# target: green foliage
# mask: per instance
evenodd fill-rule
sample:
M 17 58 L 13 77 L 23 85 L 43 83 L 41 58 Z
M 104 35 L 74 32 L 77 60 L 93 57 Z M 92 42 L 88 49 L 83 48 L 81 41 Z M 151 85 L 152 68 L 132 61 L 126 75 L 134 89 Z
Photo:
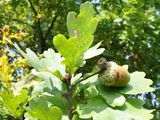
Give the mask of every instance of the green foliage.
M 52 81 L 54 86 L 55 87 L 60 90 L 62 89 L 61 86 L 61 81 L 57 78 L 56 77 L 61 77 L 63 73 L 64 75 L 65 67 L 61 64 L 61 60 L 62 62 L 63 58 L 62 59 L 59 53 L 55 53 L 53 49 L 49 49 L 43 53 L 44 57 L 45 58 L 39 59 L 38 57 L 34 52 L 29 49 L 26 50 L 27 53 L 25 53 L 19 48 L 17 44 L 14 44 L 14 45 L 21 54 L 26 58 L 30 65 L 36 69 L 37 70 L 32 70 L 32 73 L 37 76 L 49 82 Z M 59 74 L 61 75 L 57 76 L 56 71 L 57 73 L 57 71 L 61 73 Z M 53 61 L 57 61 L 58 62 L 53 62 Z
M 3 112 L 7 112 L 5 113 L 8 114 L 14 117 L 15 118 L 19 118 L 22 113 L 23 109 L 23 105 L 24 105 L 28 97 L 28 90 L 24 89 L 22 89 L 19 94 L 20 95 L 13 95 L 15 94 L 11 91 L 4 91 L 6 90 L 1 91 L 0 96 L 0 101 L 3 106 L 3 108 L 0 108 L 4 110 Z
M 131 80 L 128 86 L 121 90 L 120 92 L 126 94 L 137 94 L 146 92 L 150 92 L 154 91 L 154 88 L 150 87 L 150 84 L 151 86 L 153 82 L 149 79 L 146 79 L 145 77 L 145 73 L 143 72 L 135 72 L 130 74 L 131 76 Z
M 88 49 L 84 54 L 84 59 L 89 59 L 99 55 L 103 53 L 105 49 L 103 48 L 99 48 L 98 50 L 98 48 L 101 44 L 103 42 L 100 42 L 98 43 L 94 46 Z
M 57 107 L 53 106 L 49 107 L 47 102 L 45 98 L 42 96 L 39 97 L 34 99 L 32 99 L 29 103 L 29 108 L 25 108 L 26 111 L 32 116 L 39 119 L 40 120 L 45 120 L 43 119 L 48 120 L 61 120 L 62 116 L 62 111 Z
M 119 108 L 115 109 L 110 108 L 101 97 L 96 97 L 88 101 L 87 105 L 80 105 L 77 110 L 80 116 L 80 118 L 85 118 L 83 119 L 91 118 L 92 116 L 93 120 L 100 120 L 104 119 L 115 120 L 122 120 L 120 119 L 127 120 L 133 119 L 136 120 L 140 120 L 142 119 L 149 120 L 154 117 L 153 116 L 153 115 L 149 113 L 153 112 L 150 110 L 150 111 L 143 108 L 143 101 L 136 99 L 130 99 L 126 101 L 124 106 Z
M 142 72 L 135 72 L 130 74 L 131 76 L 131 82 L 126 86 L 121 88 L 107 87 L 99 83 L 98 80 L 97 75 L 94 76 L 82 82 L 80 86 L 78 86 L 82 89 L 86 89 L 84 90 L 87 91 L 86 97 L 87 97 L 89 92 L 92 96 L 89 97 L 91 98 L 95 96 L 100 95 L 105 100 L 107 104 L 113 107 L 119 106 L 123 106 L 125 104 L 126 100 L 124 94 L 129 94 L 133 95 L 141 93 L 154 91 L 155 90 L 151 87 L 149 86 L 152 84 L 147 84 L 151 82 L 149 79 L 144 78 L 144 73 Z M 140 79 L 134 78 L 136 77 L 134 76 L 138 76 L 138 78 L 140 77 L 140 74 L 142 78 Z M 143 82 L 143 85 L 139 84 L 139 83 Z M 99 94 L 98 95 L 96 91 L 98 91 Z M 138 82 L 133 82 L 136 81 L 138 80 Z M 137 84 L 139 85 L 134 85 Z
M 86 73 L 80 70 L 85 68 L 84 64 L 86 59 L 89 59 L 101 54 L 104 52 L 104 48 L 97 49 L 102 43 L 100 42 L 91 48 L 94 37 L 93 35 L 96 30 L 98 20 L 95 16 L 95 11 L 92 4 L 90 2 L 86 2 L 80 5 L 80 13 L 70 12 L 67 17 L 67 26 L 69 34 L 68 38 L 61 34 L 56 35 L 53 40 L 54 45 L 59 53 L 57 53 L 51 48 L 43 52 L 42 58 L 38 57 L 33 51 L 28 48 L 26 49 L 26 53 L 21 50 L 17 44 L 14 44 L 15 47 L 28 62 L 32 68 L 31 73 L 37 77 L 36 84 L 33 84 L 28 87 L 29 92 L 25 89 L 22 88 L 26 87 L 26 79 L 29 80 L 28 77 L 23 81 L 23 80 L 16 85 L 12 85 L 15 87 L 19 85 L 23 85 L 17 88 L 21 89 L 20 94 L 15 88 L 5 89 L 7 88 L 2 88 L 0 95 L 1 106 L 3 106 L 1 111 L 5 110 L 8 114 L 16 119 L 23 117 L 30 120 L 85 120 L 83 119 L 92 120 L 122 120 L 120 119 L 129 120 L 133 119 L 136 120 L 143 120 L 141 119 L 149 120 L 153 118 L 152 114 L 153 110 L 143 109 L 144 101 L 133 97 L 130 95 L 136 95 L 142 93 L 155 91 L 151 86 L 153 82 L 149 79 L 145 79 L 145 72 L 137 72 L 130 73 L 131 80 L 130 80 L 129 84 L 123 87 L 119 88 L 103 86 L 99 81 L 97 77 L 101 70 L 97 72 L 95 69 L 92 73 Z M 107 40 L 103 41 L 108 45 L 109 52 L 108 50 L 103 53 L 112 57 L 112 53 L 114 53 L 110 48 L 109 44 L 113 42 L 115 49 L 118 43 L 122 44 L 126 43 L 129 44 L 128 29 L 120 32 L 114 42 L 113 36 L 104 39 L 111 39 L 111 41 Z M 44 33 L 41 28 L 42 15 L 36 11 L 32 3 L 37 3 L 32 0 L 27 0 L 33 10 L 35 19 L 30 21 L 35 22 L 40 33 Z M 123 12 L 125 11 L 125 16 L 123 19 L 128 23 L 127 19 L 129 15 L 134 14 L 134 6 L 131 10 L 127 5 L 131 6 L 135 4 L 141 4 L 131 1 L 124 1 L 125 10 L 121 8 Z M 114 13 L 104 19 L 114 19 L 114 25 L 116 26 L 123 20 Z M 38 34 L 41 40 L 45 40 L 43 34 Z M 122 54 L 124 59 L 126 59 L 127 55 Z M 110 3 L 105 2 L 102 6 Z M 118 39 L 123 40 L 117 42 Z M 34 81 L 35 78 L 30 78 Z M 97 69 L 94 65 L 90 67 L 94 67 Z M 108 8 L 112 10 L 114 8 Z M 14 90 L 10 92 L 10 89 Z M 18 95 L 14 93 L 19 93 Z M 20 4 L 21 2 L 16 3 Z
M 126 100 L 124 96 L 117 91 L 115 90 L 112 89 L 114 88 L 110 89 L 109 89 L 105 87 L 101 87 L 100 89 L 102 90 L 100 90 L 101 94 L 100 92 L 101 95 L 110 106 L 114 107 L 119 106 L 123 106 Z

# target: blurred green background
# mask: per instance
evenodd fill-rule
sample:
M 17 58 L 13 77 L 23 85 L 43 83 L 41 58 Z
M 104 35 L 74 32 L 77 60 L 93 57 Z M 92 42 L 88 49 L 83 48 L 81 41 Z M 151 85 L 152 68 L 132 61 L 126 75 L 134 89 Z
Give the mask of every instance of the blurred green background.
M 156 91 L 152 93 L 145 93 L 136 97 L 143 99 L 146 101 L 145 107 L 151 109 L 155 109 L 155 115 L 154 120 L 160 120 L 160 0 L 88 0 L 92 2 L 97 13 L 97 17 L 100 21 L 97 29 L 95 33 L 95 37 L 93 45 L 103 40 L 101 47 L 103 47 L 106 49 L 102 56 L 106 57 L 108 60 L 112 60 L 116 62 L 121 65 L 128 64 L 130 72 L 137 71 L 143 71 L 146 73 L 146 77 L 152 79 L 154 83 L 153 85 L 156 89 Z M 0 0 L 0 26 L 1 30 L 7 24 L 10 28 L 10 33 L 24 32 L 28 34 L 21 40 L 17 43 L 24 48 L 29 47 L 37 53 L 41 53 L 45 50 L 49 48 L 54 48 L 52 41 L 53 37 L 57 34 L 60 33 L 64 34 L 68 36 L 66 24 L 66 17 L 69 11 L 74 11 L 78 12 L 80 4 L 87 0 Z M 83 71 L 89 72 L 96 63 L 96 62 L 101 56 L 95 58 L 88 62 Z M 2 45 L 0 48 L 4 48 Z M 8 48 L 6 45 L 5 48 Z

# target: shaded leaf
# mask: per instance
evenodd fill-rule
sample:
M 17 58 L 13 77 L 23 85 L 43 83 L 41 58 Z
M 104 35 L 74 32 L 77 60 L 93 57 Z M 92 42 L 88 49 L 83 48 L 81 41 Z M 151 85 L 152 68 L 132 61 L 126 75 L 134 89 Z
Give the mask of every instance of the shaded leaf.
M 115 89 L 106 87 L 99 84 L 99 89 L 98 89 L 100 93 L 100 94 L 106 101 L 110 106 L 114 107 L 119 106 L 123 106 L 126 100 L 125 97 L 116 90 Z
M 86 90 L 85 88 L 84 92 L 86 98 L 91 98 L 96 96 L 100 93 L 99 92 L 96 87 L 95 85 L 90 85 Z
M 59 107 L 62 111 L 64 116 L 64 114 L 67 114 L 68 110 L 67 103 L 66 99 L 60 95 L 55 95 L 47 94 L 43 94 L 48 102 L 52 103 L 53 105 Z

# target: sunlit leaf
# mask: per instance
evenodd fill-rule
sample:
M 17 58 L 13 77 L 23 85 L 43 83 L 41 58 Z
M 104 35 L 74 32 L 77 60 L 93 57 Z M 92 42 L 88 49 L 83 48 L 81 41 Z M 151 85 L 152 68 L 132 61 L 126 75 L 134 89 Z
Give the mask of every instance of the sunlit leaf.
M 64 74 L 65 70 L 64 64 L 63 66 L 61 63 L 61 62 L 63 59 L 60 55 L 59 53 L 55 53 L 53 49 L 49 49 L 46 51 L 44 51 L 43 56 L 44 54 L 44 58 L 40 59 L 38 57 L 33 51 L 27 48 L 26 51 L 26 53 L 22 51 L 16 43 L 14 45 L 19 52 L 20 52 L 22 56 L 26 58 L 31 66 L 33 67 L 38 71 L 47 71 L 54 72 L 58 70 L 58 72 L 59 70 L 61 74 Z
M 113 109 L 109 107 L 101 97 L 97 97 L 88 101 L 87 105 L 79 105 L 77 111 L 79 114 L 81 119 L 82 118 L 84 119 L 93 117 L 93 120 L 132 120 L 130 119 L 139 120 L 149 120 L 153 118 L 153 115 L 151 114 L 152 110 L 148 110 L 143 108 L 143 101 L 142 101 L 138 99 L 131 99 L 127 100 L 127 101 L 124 106 L 120 107 L 116 109 Z
M 149 79 L 145 78 L 145 73 L 143 72 L 136 72 L 138 71 L 134 72 L 130 74 L 131 79 L 128 85 L 129 86 L 127 86 L 120 90 L 121 93 L 126 94 L 137 94 L 146 92 L 150 92 L 154 91 L 154 88 L 150 87 L 152 85 L 153 81 Z
M 62 81 L 60 80 L 52 74 L 48 72 L 39 72 L 33 69 L 32 71 L 32 75 L 33 74 L 46 81 L 46 82 L 43 83 L 48 83 L 47 86 L 53 87 L 54 90 L 55 88 L 59 90 L 63 89 L 62 88 Z
M 8 110 L 8 114 L 14 117 L 15 118 L 21 117 L 20 116 L 23 109 L 23 105 L 24 105 L 28 97 L 28 91 L 26 89 L 22 89 L 19 94 L 20 95 L 14 95 L 12 91 L 8 92 L 9 91 L 5 91 L 3 90 L 0 94 L 1 100 L 2 100 L 1 102 L 6 109 Z
M 40 97 L 33 99 L 29 102 L 29 107 L 25 107 L 25 109 L 27 112 L 29 114 L 35 118 L 38 118 L 40 120 L 61 120 L 62 116 L 62 113 L 61 109 L 55 106 L 53 106 L 49 107 L 49 106 L 45 98 L 46 97 L 41 96 Z
M 105 49 L 103 48 L 99 48 L 98 50 L 98 48 L 101 44 L 101 42 L 98 43 L 94 46 L 88 49 L 84 54 L 84 59 L 89 59 L 93 57 L 97 56 L 103 53 Z
M 70 36 L 70 38 L 68 39 L 64 36 L 62 34 L 58 34 L 58 35 L 54 37 L 53 42 L 56 48 L 59 52 L 65 59 L 63 62 L 66 66 L 67 67 L 66 71 L 70 73 L 74 73 L 77 69 L 83 65 L 83 59 L 84 53 L 91 45 L 94 39 L 93 34 L 95 32 L 98 21 L 94 16 L 95 11 L 94 10 L 92 4 L 89 2 L 85 2 L 87 3 L 81 4 L 80 13 L 78 16 L 75 12 L 70 12 L 67 17 L 67 26 Z

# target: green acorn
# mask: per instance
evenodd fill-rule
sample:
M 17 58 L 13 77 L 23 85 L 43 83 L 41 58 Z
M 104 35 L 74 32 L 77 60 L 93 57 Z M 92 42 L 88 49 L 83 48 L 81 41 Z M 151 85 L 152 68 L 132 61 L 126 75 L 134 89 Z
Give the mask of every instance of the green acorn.
M 128 71 L 128 66 L 126 65 L 121 66 L 116 64 L 115 62 L 111 61 L 109 62 L 107 62 L 106 67 L 103 71 L 103 72 L 99 74 L 98 78 L 101 83 L 106 86 L 122 87 L 127 85 L 129 83 L 130 79 L 130 75 Z

